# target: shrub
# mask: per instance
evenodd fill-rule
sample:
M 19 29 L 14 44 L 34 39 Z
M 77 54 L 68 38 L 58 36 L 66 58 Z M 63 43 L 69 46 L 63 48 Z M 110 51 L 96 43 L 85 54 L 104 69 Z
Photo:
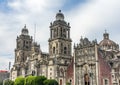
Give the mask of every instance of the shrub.
M 71 85 L 71 83 L 69 82 L 67 82 L 66 85 Z
M 43 83 L 47 78 L 43 76 L 36 76 L 35 79 L 35 85 L 44 85 L 44 83 Z
M 25 78 L 25 82 L 24 85 L 35 85 L 35 76 L 29 76 Z
M 24 85 L 25 78 L 23 77 L 19 77 L 15 79 L 14 85 Z
M 4 83 L 4 85 L 14 85 L 14 82 L 13 81 L 8 79 L 9 80 L 5 80 Z
M 56 80 L 52 79 L 49 79 L 44 81 L 44 85 L 58 85 L 58 82 Z

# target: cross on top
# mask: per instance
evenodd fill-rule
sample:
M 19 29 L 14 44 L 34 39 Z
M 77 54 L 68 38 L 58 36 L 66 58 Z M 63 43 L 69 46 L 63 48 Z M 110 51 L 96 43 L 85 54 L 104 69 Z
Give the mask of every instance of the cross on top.
M 105 33 L 107 33 L 107 30 L 105 28 Z

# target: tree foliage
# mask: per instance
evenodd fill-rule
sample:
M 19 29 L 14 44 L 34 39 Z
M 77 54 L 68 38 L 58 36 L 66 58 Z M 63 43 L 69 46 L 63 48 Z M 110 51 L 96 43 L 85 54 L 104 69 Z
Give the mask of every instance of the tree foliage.
M 3 85 L 2 81 L 0 81 L 0 85 Z
M 58 85 L 58 82 L 56 80 L 52 79 L 49 79 L 44 81 L 44 85 Z
M 44 85 L 44 83 L 43 83 L 47 78 L 43 76 L 36 76 L 35 79 L 35 85 Z
M 4 83 L 4 85 L 14 85 L 14 82 L 13 81 L 8 79 L 9 80 L 5 80 Z
M 29 76 L 25 78 L 25 84 L 23 85 L 35 85 L 35 78 L 37 77 L 33 76 Z
M 19 77 L 14 80 L 16 81 L 12 83 L 14 84 L 4 84 L 7 85 L 58 85 L 58 82 L 56 80 L 52 79 L 47 79 L 46 77 L 42 76 L 27 76 L 26 78 L 20 77 Z
M 19 77 L 15 79 L 14 85 L 24 85 L 25 78 L 21 77 Z
M 66 82 L 66 85 L 71 85 L 71 83 L 70 82 Z

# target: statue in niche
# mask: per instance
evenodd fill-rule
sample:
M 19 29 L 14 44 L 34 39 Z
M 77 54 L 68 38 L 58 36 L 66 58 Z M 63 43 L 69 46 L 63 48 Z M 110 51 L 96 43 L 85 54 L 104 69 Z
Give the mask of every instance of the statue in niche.
M 64 71 L 62 67 L 60 70 L 60 76 L 64 76 Z

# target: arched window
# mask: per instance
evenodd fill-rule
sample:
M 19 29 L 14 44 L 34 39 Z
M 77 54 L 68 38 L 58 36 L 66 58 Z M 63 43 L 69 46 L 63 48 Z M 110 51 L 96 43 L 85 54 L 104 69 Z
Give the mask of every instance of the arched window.
M 70 49 L 71 51 L 70 46 L 70 45 L 68 45 L 68 54 L 70 54 Z
M 53 47 L 53 54 L 55 54 L 55 47 Z
M 109 85 L 109 79 L 104 79 L 104 85 Z
M 62 26 L 60 29 L 61 33 L 61 38 L 62 36 Z
M 56 54 L 58 54 L 58 43 L 56 43 Z
M 67 47 L 64 47 L 64 54 L 67 54 Z
M 58 43 L 56 43 L 56 48 L 58 48 Z

